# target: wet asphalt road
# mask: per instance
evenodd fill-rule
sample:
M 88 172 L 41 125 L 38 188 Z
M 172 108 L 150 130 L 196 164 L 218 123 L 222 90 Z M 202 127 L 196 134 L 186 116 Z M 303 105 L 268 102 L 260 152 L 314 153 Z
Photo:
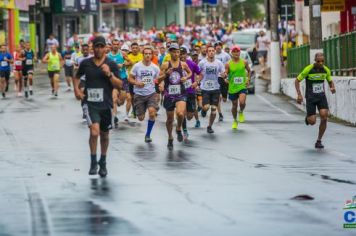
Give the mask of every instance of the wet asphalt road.
M 109 176 L 105 179 L 87 176 L 89 164 L 88 129 L 82 122 L 80 106 L 71 93 L 64 92 L 64 83 L 58 99 L 50 99 L 49 82 L 42 76 L 37 82 L 35 98 L 30 101 L 16 98 L 12 92 L 7 100 L 0 100 L 0 207 L 1 211 L 0 226 L 0 235 L 74 235 L 149 235 L 160 236 L 203 235 L 207 236 L 254 235 L 356 235 L 353 229 L 343 230 L 343 209 L 345 201 L 356 195 L 355 154 L 356 128 L 330 122 L 324 141 L 326 150 L 317 151 L 313 148 L 316 137 L 317 127 L 306 127 L 303 122 L 304 114 L 295 108 L 288 100 L 265 93 L 265 82 L 258 81 L 257 94 L 249 96 L 246 112 L 247 123 L 240 125 L 237 132 L 231 131 L 230 103 L 224 104 L 225 121 L 215 125 L 215 134 L 209 135 L 205 131 L 207 119 L 202 119 L 202 129 L 190 128 L 190 141 L 184 144 L 175 142 L 174 151 L 169 152 L 166 147 L 165 115 L 162 108 L 153 131 L 153 143 L 149 145 L 143 142 L 147 122 L 120 122 L 120 127 L 112 132 L 108 160 Z M 307 194 L 315 199 L 310 201 L 300 201 L 290 199 L 301 194 Z M 193 127 L 195 122 L 190 122 L 188 127 Z

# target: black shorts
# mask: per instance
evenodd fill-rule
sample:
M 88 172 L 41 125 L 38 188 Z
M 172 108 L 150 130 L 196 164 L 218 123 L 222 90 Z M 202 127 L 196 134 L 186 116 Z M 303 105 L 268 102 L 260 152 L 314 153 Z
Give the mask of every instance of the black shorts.
M 324 96 L 316 97 L 312 97 L 306 98 L 306 102 L 307 116 L 317 115 L 316 114 L 316 109 L 317 107 L 319 111 L 322 109 L 329 109 L 327 99 L 325 95 Z
M 177 99 L 172 99 L 165 97 L 164 98 L 163 105 L 167 112 L 174 111 L 174 110 L 176 107 L 176 103 L 180 101 L 182 101 L 186 102 L 186 97 L 184 97 Z
M 51 78 L 53 78 L 55 74 L 60 74 L 60 71 L 48 71 L 48 74 L 49 78 L 53 79 Z
M 94 108 L 85 103 L 83 103 L 82 108 L 89 128 L 92 124 L 97 123 L 100 125 L 100 131 L 104 132 L 108 132 L 112 127 L 112 114 L 111 109 L 106 109 L 102 110 L 100 109 Z
M 242 90 L 237 93 L 231 94 L 229 92 L 229 99 L 232 101 L 234 101 L 238 99 L 241 93 L 242 94 L 247 94 L 248 92 L 248 90 L 246 89 L 244 89 Z
M 218 90 L 206 91 L 202 90 L 203 102 L 202 100 L 203 106 L 207 105 L 211 105 L 218 106 L 220 97 L 220 90 Z
M 225 83 L 225 79 L 220 77 L 219 76 L 220 92 L 222 96 L 222 97 L 226 99 L 228 95 L 228 85 L 229 84 Z
M 24 67 L 22 71 L 22 73 L 26 80 L 28 78 L 26 77 L 30 74 L 34 75 L 33 74 L 34 72 L 34 68 L 32 67 Z
M 192 113 L 196 111 L 197 107 L 196 95 L 194 94 L 188 94 L 187 97 L 186 104 L 186 108 L 187 112 Z
M 0 71 L 0 78 L 5 78 L 5 79 L 7 82 L 10 78 L 10 71 Z
M 264 57 L 264 59 L 267 59 L 267 51 L 265 50 L 261 50 L 263 51 L 258 51 L 257 54 L 257 58 Z
M 65 75 L 65 77 L 73 77 L 74 75 L 74 66 L 68 66 L 64 65 Z

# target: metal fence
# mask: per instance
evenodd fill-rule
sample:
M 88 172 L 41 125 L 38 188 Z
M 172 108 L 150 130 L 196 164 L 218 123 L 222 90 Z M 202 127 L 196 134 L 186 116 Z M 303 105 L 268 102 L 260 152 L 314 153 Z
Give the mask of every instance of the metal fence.
M 297 47 L 288 49 L 287 52 L 287 67 L 288 77 L 292 77 L 294 78 L 302 71 L 304 67 L 310 64 L 310 45 L 302 45 Z
M 349 33 L 330 37 L 323 40 L 323 49 L 325 57 L 325 63 L 331 70 L 333 75 L 349 75 L 356 76 L 356 31 Z M 302 46 L 294 48 L 288 50 L 287 55 L 288 62 L 287 69 L 288 73 L 288 77 L 295 77 L 302 71 L 303 67 L 310 63 L 309 57 L 310 51 L 310 45 L 302 45 Z

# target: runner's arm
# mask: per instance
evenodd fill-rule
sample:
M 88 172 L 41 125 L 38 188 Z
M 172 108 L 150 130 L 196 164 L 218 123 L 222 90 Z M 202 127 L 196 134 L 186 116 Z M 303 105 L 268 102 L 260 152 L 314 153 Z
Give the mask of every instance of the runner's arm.
M 185 81 L 192 76 L 192 72 L 187 64 L 185 63 L 186 62 L 182 63 L 183 68 L 187 73 L 188 74 L 184 77 L 182 79 L 183 83 Z
M 228 84 L 229 82 L 229 75 L 228 77 L 229 73 L 229 65 L 227 62 L 225 65 L 225 72 L 227 76 L 224 80 L 226 81 L 224 82 Z
M 48 58 L 49 54 L 48 53 L 43 57 L 42 62 L 44 63 L 48 63 Z
M 247 81 L 246 84 L 249 85 L 250 84 L 251 74 L 251 69 L 250 69 L 248 61 L 245 60 L 244 63 L 245 61 L 245 66 L 246 70 L 248 73 Z
M 158 83 L 160 83 L 167 77 L 167 73 L 168 63 L 166 62 L 164 62 L 161 67 L 160 73 L 158 77 Z

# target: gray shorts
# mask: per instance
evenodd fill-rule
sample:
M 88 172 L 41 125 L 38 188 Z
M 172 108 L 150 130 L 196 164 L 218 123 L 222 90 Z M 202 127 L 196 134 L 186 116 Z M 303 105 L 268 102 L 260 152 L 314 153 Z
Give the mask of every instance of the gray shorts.
M 135 94 L 134 97 L 134 105 L 136 110 L 136 114 L 137 116 L 141 116 L 145 114 L 147 109 L 150 107 L 152 107 L 156 109 L 158 112 L 159 108 L 159 96 L 157 93 L 153 93 L 153 94 L 145 96 L 143 96 Z

